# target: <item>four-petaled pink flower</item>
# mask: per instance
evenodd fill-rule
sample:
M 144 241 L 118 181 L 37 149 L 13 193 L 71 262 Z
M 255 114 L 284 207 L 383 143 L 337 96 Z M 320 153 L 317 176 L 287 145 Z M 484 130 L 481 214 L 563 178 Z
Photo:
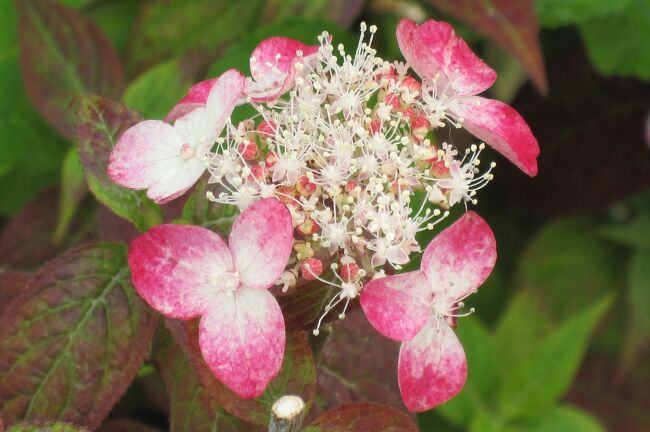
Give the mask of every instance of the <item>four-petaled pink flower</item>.
M 402 20 L 397 27 L 397 40 L 404 57 L 413 70 L 428 84 L 433 84 L 436 102 L 440 104 L 442 110 L 462 124 L 465 129 L 498 151 L 528 175 L 533 176 L 537 174 L 537 157 L 539 153 L 538 143 L 524 119 L 510 106 L 499 101 L 483 98 L 476 95 L 490 88 L 496 79 L 496 73 L 473 53 L 465 41 L 455 35 L 453 28 L 448 23 L 431 20 L 419 25 L 410 20 Z
M 389 338 L 403 342 L 399 353 L 398 382 L 404 403 L 410 411 L 424 411 L 447 401 L 461 391 L 466 379 L 466 358 L 462 347 L 452 328 L 462 306 L 462 300 L 476 290 L 490 274 L 496 259 L 496 243 L 492 232 L 486 222 L 473 212 L 468 212 L 450 227 L 439 234 L 423 252 L 421 270 L 373 280 L 367 283 L 361 293 L 360 302 L 367 318 L 379 332 Z
M 244 76 L 236 70 L 229 70 L 213 82 L 204 105 L 185 110 L 173 125 L 157 120 L 147 120 L 134 125 L 122 134 L 112 152 L 108 163 L 108 174 L 115 183 L 133 189 L 147 189 L 147 195 L 158 203 L 164 203 L 181 195 L 197 182 L 207 167 L 205 159 L 228 120 L 235 106 L 241 98 L 245 82 Z M 203 91 L 208 91 L 204 86 Z
M 239 396 L 249 398 L 260 396 L 268 383 L 278 372 L 281 366 L 285 344 L 285 333 L 283 316 L 277 301 L 268 290 L 278 279 L 285 268 L 292 248 L 293 231 L 289 209 L 275 198 L 268 198 L 257 202 L 242 212 L 233 225 L 228 245 L 214 232 L 198 226 L 164 224 L 153 228 L 133 241 L 130 247 L 128 258 L 134 286 L 141 297 L 160 313 L 169 318 L 187 320 L 200 317 L 199 343 L 202 354 L 215 376 Z

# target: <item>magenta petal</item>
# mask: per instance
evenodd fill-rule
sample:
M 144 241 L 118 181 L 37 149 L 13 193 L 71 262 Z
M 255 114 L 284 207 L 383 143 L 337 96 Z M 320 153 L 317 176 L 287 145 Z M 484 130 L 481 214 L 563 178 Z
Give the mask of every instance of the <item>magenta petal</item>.
M 451 300 L 463 298 L 481 285 L 488 277 L 496 261 L 496 240 L 488 224 L 477 214 L 471 211 L 464 214 L 459 220 L 436 236 L 427 247 L 422 256 L 421 268 L 437 293 L 442 293 L 446 298 Z
M 460 38 L 456 36 L 452 27 L 448 23 L 429 20 L 420 25 L 410 20 L 401 20 L 397 28 L 397 39 L 404 58 L 417 74 L 423 78 L 430 80 L 440 73 L 444 76 L 439 79 L 450 82 L 455 91 L 463 95 L 471 95 L 479 93 L 491 87 L 496 79 L 496 73 L 473 53 L 466 43 Z
M 451 328 L 443 320 L 439 321 L 432 316 L 429 321 L 420 332 L 412 340 L 403 343 L 400 350 L 398 368 L 398 380 L 401 394 L 405 405 L 410 412 L 417 412 L 426 411 L 451 399 L 462 389 L 465 383 L 467 374 L 467 367 L 465 353 L 457 337 Z
M 166 122 L 172 122 L 188 113 L 194 109 L 205 105 L 210 91 L 218 79 L 217 77 L 197 83 L 189 89 L 188 94 L 179 101 L 172 109 L 165 119 Z
M 233 225 L 229 239 L 229 243 L 236 269 L 240 275 L 242 283 L 245 287 L 266 289 L 275 283 L 285 268 L 292 249 L 293 231 L 291 216 L 287 207 L 275 198 L 266 198 L 255 203 L 242 212 Z
M 129 249 L 128 260 L 135 288 L 139 295 L 156 310 L 167 317 L 178 319 L 190 319 L 199 316 L 205 308 L 208 301 L 214 294 L 216 288 L 215 284 L 224 272 L 234 270 L 230 253 L 224 241 L 216 233 L 198 226 L 163 224 L 155 227 L 133 240 Z
M 492 147 L 530 176 L 535 176 L 537 172 L 537 158 L 540 151 L 538 143 L 526 122 L 513 108 L 502 102 L 475 96 L 462 99 L 461 103 L 454 105 L 452 109 L 455 115 L 463 119 L 463 127 L 472 134 Z
M 430 284 L 422 272 L 416 271 L 372 280 L 366 283 L 360 295 L 361 306 L 368 320 L 378 332 L 387 337 L 396 340 L 403 341 L 411 339 L 420 331 L 427 321 L 428 317 L 432 314 L 431 305 L 433 294 Z
M 222 74 L 218 79 L 210 91 L 205 105 L 206 125 L 205 134 L 216 139 L 228 120 L 233 110 L 238 104 L 242 102 L 244 95 L 244 88 L 246 80 L 242 73 L 234 69 L 230 69 Z
M 251 56 L 250 68 L 252 77 L 257 80 L 263 80 L 273 67 L 286 74 L 290 73 L 297 51 L 302 51 L 304 57 L 311 55 L 318 51 L 319 47 L 307 45 L 299 41 L 290 38 L 277 36 L 279 37 L 270 37 L 260 42 L 254 50 Z M 280 59 L 275 59 L 278 54 Z
M 200 321 L 199 336 L 200 349 L 206 362 L 216 377 L 238 395 L 244 398 L 253 398 L 262 395 L 267 385 L 278 373 L 282 363 L 285 344 L 285 334 L 283 316 L 277 301 L 267 290 L 240 288 L 231 293 L 220 292 L 211 303 Z

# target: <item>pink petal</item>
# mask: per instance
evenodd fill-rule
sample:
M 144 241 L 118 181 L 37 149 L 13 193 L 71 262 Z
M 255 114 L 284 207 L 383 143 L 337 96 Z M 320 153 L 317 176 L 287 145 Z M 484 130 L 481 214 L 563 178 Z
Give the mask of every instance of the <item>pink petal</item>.
M 219 77 L 215 77 L 198 83 L 194 85 L 189 89 L 188 94 L 179 101 L 172 109 L 165 119 L 166 122 L 171 122 L 185 115 L 194 109 L 198 107 L 204 106 L 206 102 L 211 89 L 217 81 Z
M 278 373 L 282 363 L 285 344 L 285 334 L 283 316 L 277 301 L 268 291 L 246 288 L 242 288 L 229 293 L 219 293 L 201 318 L 199 330 L 199 343 L 201 351 L 208 365 L 216 377 L 238 395 L 244 398 L 253 398 L 262 395 L 267 385 Z
M 205 165 L 199 160 L 195 158 L 186 160 L 182 158 L 180 152 L 183 140 L 172 126 L 158 120 L 147 120 L 137 124 L 125 131 L 119 139 L 110 156 L 107 172 L 110 178 L 116 183 L 132 189 L 149 189 L 148 196 L 159 203 L 165 202 L 183 193 L 194 184 L 205 170 Z
M 224 241 L 216 233 L 198 226 L 163 224 L 155 227 L 135 239 L 130 245 L 128 259 L 134 286 L 139 295 L 156 310 L 167 317 L 178 319 L 190 319 L 200 316 L 204 310 L 209 299 L 214 296 L 215 282 L 219 281 L 218 276 L 234 269 L 230 253 Z
M 266 76 L 275 65 L 281 72 L 288 74 L 292 69 L 297 50 L 302 52 L 304 58 L 318 52 L 319 46 L 310 46 L 296 40 L 285 37 L 270 37 L 260 42 L 254 50 L 251 56 L 250 68 L 252 77 L 257 80 L 262 79 Z M 280 59 L 275 58 L 279 53 Z
M 361 292 L 360 299 L 361 306 L 368 320 L 379 333 L 391 339 L 402 341 L 412 339 L 422 328 L 431 314 L 431 303 L 433 296 L 430 284 L 422 272 L 416 271 L 372 280 L 366 283 Z
M 526 122 L 512 107 L 499 101 L 474 96 L 462 99 L 461 103 L 454 105 L 453 110 L 454 114 L 463 118 L 463 127 L 472 134 L 492 147 L 530 176 L 535 176 L 537 172 L 537 157 L 540 151 L 538 143 Z
M 238 70 L 230 69 L 220 76 L 211 90 L 206 101 L 205 114 L 208 121 L 204 133 L 211 136 L 214 134 L 215 139 L 220 133 L 231 115 L 234 108 L 243 101 L 246 78 Z
M 471 95 L 479 93 L 489 88 L 496 79 L 496 73 L 473 53 L 464 41 L 455 35 L 453 28 L 448 23 L 431 20 L 419 25 L 410 20 L 401 20 L 397 28 L 397 39 L 404 58 L 420 77 L 431 81 L 439 72 L 443 75 L 442 79 L 450 82 L 456 92 L 463 95 Z
M 416 412 L 426 411 L 451 399 L 463 388 L 467 374 L 467 369 L 465 353 L 457 337 L 451 328 L 443 321 L 437 321 L 435 317 L 431 317 L 429 321 L 420 332 L 412 340 L 403 343 L 400 350 L 398 368 L 398 381 L 403 401 L 409 411 Z
M 470 211 L 464 214 L 459 220 L 436 236 L 427 247 L 423 254 L 421 268 L 437 293 L 441 293 L 448 299 L 453 300 L 463 298 L 481 285 L 488 277 L 496 261 L 496 242 L 493 234 L 487 223 L 475 213 Z
M 229 240 L 229 244 L 235 265 L 244 286 L 252 288 L 268 288 L 275 283 L 286 266 L 292 249 L 293 237 L 293 230 L 291 216 L 287 207 L 275 198 L 267 198 L 253 204 L 241 213 L 233 225 Z

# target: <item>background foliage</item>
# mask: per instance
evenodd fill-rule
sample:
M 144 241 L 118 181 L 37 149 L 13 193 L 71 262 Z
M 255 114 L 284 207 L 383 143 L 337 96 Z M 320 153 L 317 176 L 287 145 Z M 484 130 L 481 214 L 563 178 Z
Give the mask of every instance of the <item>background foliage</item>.
M 0 361 L 0 419 L 9 430 L 100 431 L 234 431 L 265 430 L 270 404 L 286 392 L 301 394 L 310 407 L 308 431 L 416 430 L 429 431 L 644 431 L 650 429 L 650 354 L 650 85 L 650 3 L 646 0 L 253 0 L 239 3 L 226 0 L 1 0 L 0 5 Z M 235 67 L 247 72 L 249 53 L 261 38 L 279 34 L 311 42 L 325 28 L 347 46 L 355 43 L 357 23 L 362 20 L 379 25 L 377 48 L 384 59 L 401 58 L 394 36 L 395 24 L 404 17 L 420 21 L 430 18 L 449 20 L 499 74 L 492 96 L 511 102 L 529 122 L 541 145 L 540 176 L 530 180 L 497 158 L 496 180 L 482 194 L 478 210 L 494 228 L 501 252 L 494 274 L 471 301 L 479 311 L 457 329 L 468 354 L 469 376 L 465 390 L 453 401 L 416 417 L 405 414 L 396 386 L 396 345 L 373 332 L 358 312 L 329 327 L 329 337 L 312 340 L 304 330 L 316 314 L 323 287 L 280 299 L 290 332 L 283 370 L 261 398 L 244 403 L 211 377 L 197 352 L 195 323 L 162 322 L 139 300 L 130 283 L 124 243 L 156 223 L 178 219 L 226 231 L 234 215 L 231 209 L 208 206 L 201 183 L 188 198 L 159 208 L 142 194 L 114 186 L 105 175 L 106 159 L 120 132 L 143 117 L 161 118 L 192 83 Z M 461 147 L 469 139 L 460 133 L 450 138 Z

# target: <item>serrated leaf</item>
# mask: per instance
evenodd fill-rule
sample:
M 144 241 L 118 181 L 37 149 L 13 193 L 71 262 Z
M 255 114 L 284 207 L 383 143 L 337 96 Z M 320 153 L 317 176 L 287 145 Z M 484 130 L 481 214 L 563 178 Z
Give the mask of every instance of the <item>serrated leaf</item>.
M 170 432 L 216 431 L 225 432 L 233 432 L 244 430 L 240 421 L 225 412 L 215 401 L 210 399 L 187 355 L 183 352 L 182 348 L 175 343 L 170 333 L 166 330 L 160 329 L 156 336 L 154 344 L 153 360 L 165 384 L 170 402 Z
M 562 406 L 554 409 L 529 428 L 526 429 L 527 432 L 555 432 L 559 431 L 566 432 L 605 432 L 605 428 L 601 425 L 597 419 L 583 411 L 567 406 Z
M 163 119 L 176 102 L 185 95 L 190 86 L 191 82 L 183 73 L 177 60 L 170 60 L 159 64 L 147 70 L 130 83 L 125 92 L 123 98 L 124 103 L 133 110 L 140 112 L 145 118 Z
M 492 342 L 492 338 L 484 324 L 478 319 L 473 317 L 462 320 L 459 324 L 457 331 L 458 336 L 466 353 L 468 374 L 466 383 L 460 393 L 448 402 L 437 408 L 438 412 L 453 424 L 460 426 L 468 426 L 473 414 L 489 407 L 493 404 L 493 394 L 500 380 L 499 364 L 501 360 L 501 351 L 497 352 Z
M 133 191 L 120 186 L 112 182 L 106 172 L 110 153 L 120 135 L 129 127 L 141 120 L 140 115 L 130 110 L 121 103 L 96 96 L 83 99 L 80 103 L 77 122 L 77 139 L 80 157 L 85 170 L 87 181 L 91 191 L 99 201 L 111 209 L 115 214 L 132 222 L 140 231 L 144 231 L 152 226 L 162 222 L 162 215 L 159 207 L 149 199 L 144 191 Z
M 59 205 L 57 225 L 54 231 L 53 238 L 54 243 L 60 243 L 66 234 L 75 214 L 76 211 L 87 192 L 87 186 L 84 177 L 83 168 L 79 160 L 78 150 L 72 146 L 64 159 L 62 169 Z
M 633 0 L 627 7 L 615 13 L 608 14 L 602 18 L 589 21 L 582 24 L 580 30 L 586 45 L 591 61 L 598 71 L 606 75 L 634 76 L 643 80 L 650 80 L 650 50 L 639 48 L 650 46 L 650 33 L 647 26 L 650 22 L 650 3 L 646 0 Z
M 391 407 L 383 405 L 370 403 L 349 403 L 327 411 L 322 414 L 307 427 L 304 432 L 366 432 L 370 431 L 377 432 L 417 432 L 417 428 L 408 415 Z
M 240 2 L 201 0 L 173 0 L 169 1 L 153 0 L 144 4 L 136 21 L 128 57 L 129 70 L 136 73 L 151 65 L 170 58 L 178 58 L 184 55 L 209 58 L 222 51 L 227 44 L 246 34 L 258 20 L 263 8 L 263 2 L 259 0 Z
M 287 333 L 285 352 L 282 367 L 278 374 L 269 384 L 261 397 L 254 399 L 241 399 L 216 379 L 203 360 L 198 344 L 198 320 L 183 322 L 167 320 L 167 325 L 179 345 L 190 358 L 208 395 L 229 413 L 240 419 L 255 425 L 264 426 L 268 425 L 272 405 L 280 397 L 287 394 L 299 395 L 305 402 L 308 410 L 313 401 L 316 385 L 316 371 L 314 359 L 308 343 L 306 332 L 296 331 Z
M 231 227 L 239 211 L 237 207 L 233 205 L 229 205 L 219 204 L 212 202 L 206 198 L 206 192 L 208 189 L 208 179 L 204 177 L 195 186 L 185 203 L 182 210 L 182 220 L 193 225 L 199 225 L 214 230 L 218 230 L 221 234 L 226 235 L 230 232 Z
M 650 249 L 650 215 L 639 215 L 637 218 L 629 222 L 608 226 L 599 230 L 598 233 L 602 238 L 616 242 L 630 247 L 642 249 Z
M 612 296 L 607 296 L 593 306 L 565 322 L 544 340 L 540 346 L 531 355 L 529 360 L 506 374 L 498 395 L 499 410 L 504 419 L 521 418 L 533 418 L 548 412 L 569 387 L 586 351 L 590 335 L 598 322 L 612 302 Z
M 93 22 L 75 10 L 64 6 L 52 0 L 21 0 L 16 2 L 19 14 L 19 36 L 22 72 L 26 90 L 31 100 L 44 118 L 62 135 L 69 138 L 74 138 L 74 112 L 71 108 L 74 99 L 92 93 L 113 97 L 119 96 L 124 86 L 123 71 L 118 57 L 110 42 Z
M 531 354 L 537 347 L 539 342 L 550 330 L 550 324 L 547 319 L 540 311 L 533 296 L 527 290 L 516 294 L 511 300 L 501 317 L 494 331 L 493 336 L 494 345 L 499 353 L 499 367 L 503 374 L 507 374 L 519 365 L 527 361 Z
M 5 422 L 9 424 L 45 418 L 82 424 L 92 429 L 96 429 L 137 373 L 155 329 L 156 316 L 135 293 L 131 284 L 125 245 L 104 243 L 81 246 L 49 262 L 36 273 L 25 293 L 14 301 L 10 310 L 3 314 L 0 320 L 0 402 L 0 412 Z
M 545 95 L 548 91 L 548 86 L 541 49 L 538 37 L 538 25 L 535 9 L 534 0 L 521 0 L 517 1 L 505 0 L 464 0 L 460 1 L 448 0 L 427 0 L 441 10 L 489 37 L 499 44 L 507 51 L 512 53 L 517 57 L 539 91 Z
M 621 355 L 621 372 L 626 373 L 650 345 L 650 251 L 635 251 L 629 266 L 629 286 L 626 298 L 627 314 L 627 325 L 623 349 Z
M 541 24 L 545 27 L 554 27 L 566 25 L 579 24 L 597 18 L 606 17 L 627 7 L 636 0 L 618 0 L 614 1 L 608 0 L 535 0 L 537 15 Z

